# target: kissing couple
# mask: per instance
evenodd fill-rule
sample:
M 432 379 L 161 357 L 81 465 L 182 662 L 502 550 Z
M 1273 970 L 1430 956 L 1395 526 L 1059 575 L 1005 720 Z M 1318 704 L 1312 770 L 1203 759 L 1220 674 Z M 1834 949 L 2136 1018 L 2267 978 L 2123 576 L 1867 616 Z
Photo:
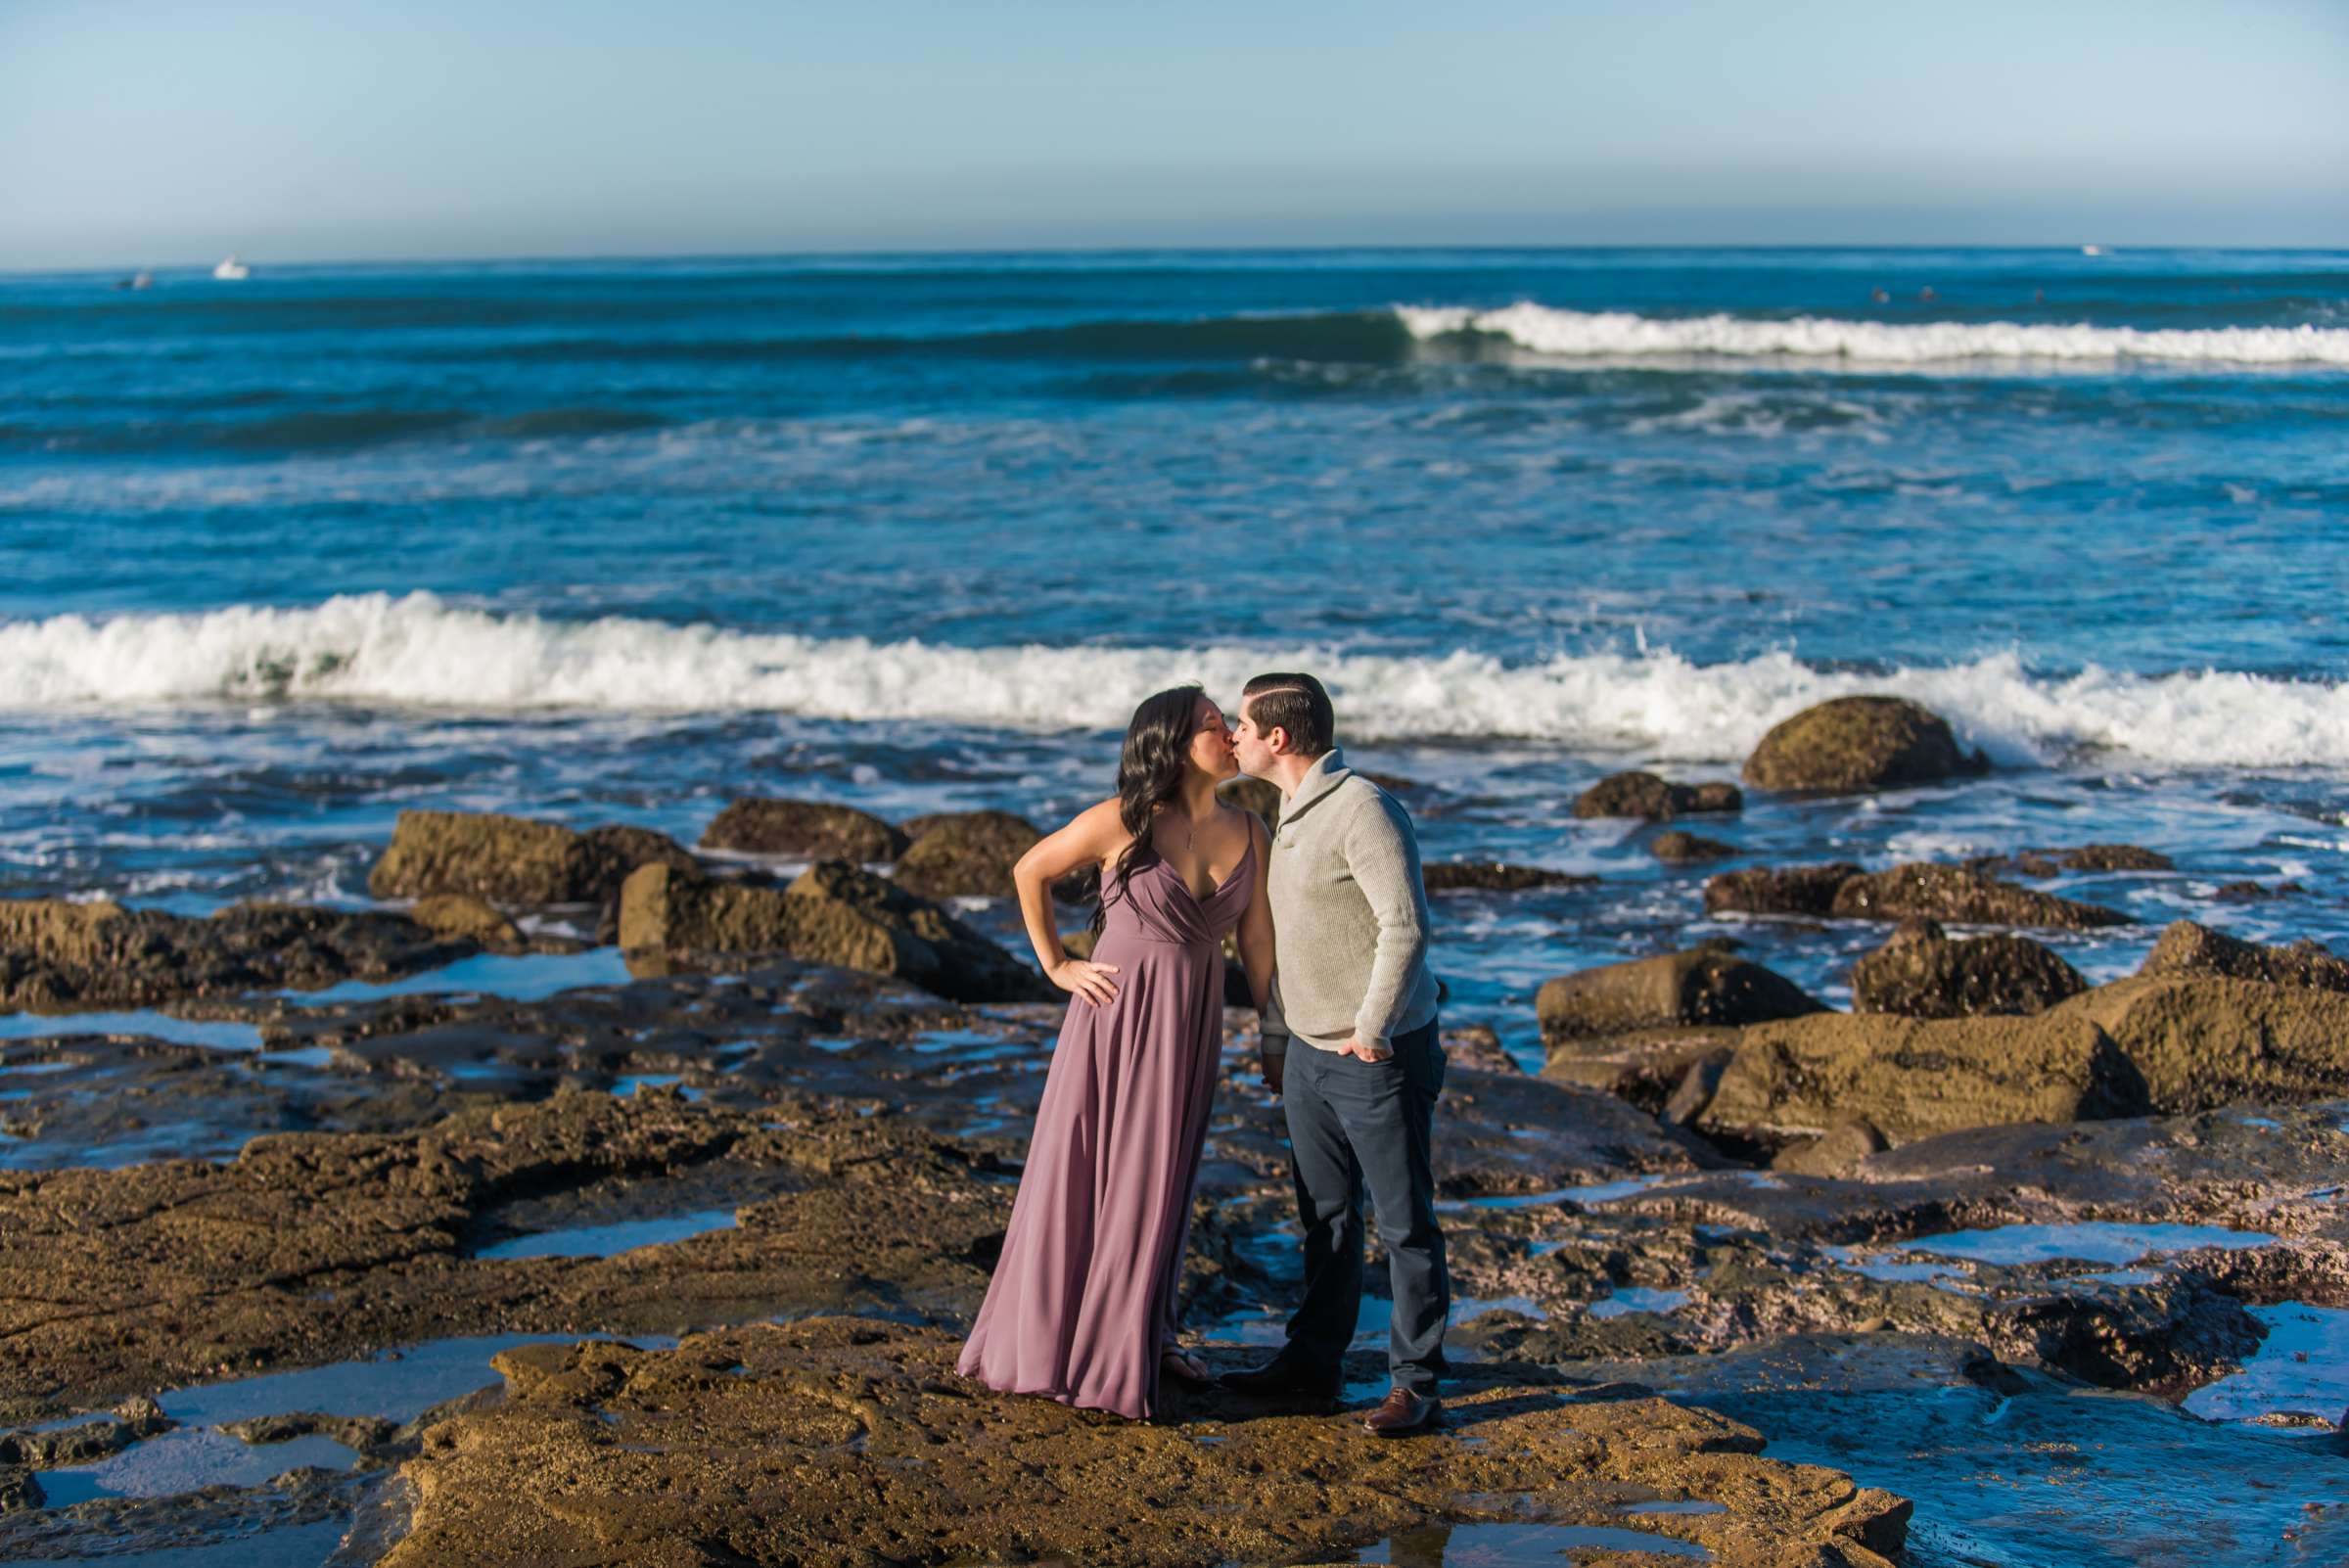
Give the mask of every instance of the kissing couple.
M 1047 977 L 1073 994 L 1051 1062 L 1003 1250 L 957 1368 L 993 1388 L 1146 1419 L 1160 1410 L 1162 1379 L 1216 1381 L 1177 1338 L 1177 1292 L 1223 1038 L 1224 938 L 1233 932 L 1263 1026 L 1265 1084 L 1283 1100 L 1303 1240 L 1304 1295 L 1270 1362 L 1220 1380 L 1235 1392 L 1336 1400 L 1359 1307 L 1364 1273 L 1362 1201 L 1367 1188 L 1391 1270 L 1390 1393 L 1364 1419 L 1369 1431 L 1394 1437 L 1422 1429 L 1435 1414 L 1451 1294 L 1431 1172 L 1431 1121 L 1446 1070 L 1437 1022 L 1438 987 L 1426 964 L 1428 911 L 1410 817 L 1381 787 L 1344 765 L 1328 693 L 1313 675 L 1278 673 L 1247 682 L 1236 727 L 1198 686 L 1177 686 L 1141 702 L 1124 737 L 1116 797 L 1096 804 L 1029 850 L 1014 871 L 1027 933 Z M 1090 865 L 1102 875 L 1090 958 L 1067 954 L 1052 921 L 1051 883 Z M 1277 827 L 1219 799 L 1218 787 L 1242 771 L 1277 785 L 1283 798 Z

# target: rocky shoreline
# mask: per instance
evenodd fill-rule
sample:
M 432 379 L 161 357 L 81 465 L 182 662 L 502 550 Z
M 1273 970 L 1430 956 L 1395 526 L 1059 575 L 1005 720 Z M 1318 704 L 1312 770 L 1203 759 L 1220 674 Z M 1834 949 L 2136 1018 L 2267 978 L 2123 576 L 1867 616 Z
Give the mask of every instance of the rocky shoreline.
M 2181 921 L 2134 977 L 2093 987 L 2024 933 L 2102 916 L 2001 879 L 2033 855 L 2130 866 L 2130 846 L 2015 850 L 2014 864 L 1777 867 L 1723 873 L 1720 904 L 1764 918 L 1885 922 L 1843 1013 L 1720 945 L 1558 976 L 1536 1004 L 1547 1066 L 1529 1074 L 1487 1026 L 1453 1028 L 1437 1154 L 1454 1268 L 1459 1377 L 1444 1431 L 1384 1445 L 1331 1414 L 1197 1392 L 1143 1426 L 991 1393 L 950 1371 L 999 1242 L 1059 1013 L 1051 992 L 953 901 L 999 896 L 1034 828 L 1000 811 L 890 822 L 841 807 L 752 801 L 730 805 L 693 851 L 654 833 L 409 812 L 375 869 L 376 911 L 242 905 L 206 920 L 52 899 L 0 903 L 0 1559 L 492 1563 L 1259 1563 L 1444 1559 L 1446 1536 L 1496 1560 L 1827 1565 L 1967 1561 L 1948 1505 L 1989 1473 L 2079 1494 L 2075 1527 L 2147 1561 L 2250 1561 L 2284 1537 L 2312 1562 L 2349 1544 L 2343 1365 L 2288 1348 L 2349 1316 L 2349 964 L 2314 945 L 2261 947 Z M 1277 1106 L 1254 1081 L 1254 1015 L 1234 1008 L 1183 1286 L 1188 1324 L 1211 1365 L 1245 1365 L 1276 1340 L 1298 1265 Z M 1966 776 L 1979 762 L 1909 704 L 1818 715 L 1768 741 L 1747 785 L 1778 791 Z M 2116 1500 L 2187 1462 L 2277 1476 L 2292 1507 L 2250 1496 L 2173 1559 L 2174 1517 L 2110 1518 Z M 1591 813 L 1734 814 L 1739 793 L 1626 774 L 1589 795 Z M 1471 864 L 1430 878 L 1490 897 L 1543 885 L 1535 869 Z M 1366 1303 L 1352 1394 L 1383 1392 L 1383 1303 Z M 1992 1410 L 2018 1435 L 1978 1453 Z

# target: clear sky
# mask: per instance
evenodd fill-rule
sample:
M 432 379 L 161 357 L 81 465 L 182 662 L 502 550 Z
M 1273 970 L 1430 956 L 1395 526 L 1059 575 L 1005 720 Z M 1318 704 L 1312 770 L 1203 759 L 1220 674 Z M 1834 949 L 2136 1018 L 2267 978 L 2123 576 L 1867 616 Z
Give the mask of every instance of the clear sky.
M 1625 4 L 1479 0 L 1421 6 L 1209 0 L 1162 5 L 684 0 L 657 6 L 573 0 L 0 0 L 0 268 L 172 264 L 239 252 L 255 261 L 890 249 L 1400 243 L 2036 243 L 2349 245 L 2349 0 L 1644 0 Z

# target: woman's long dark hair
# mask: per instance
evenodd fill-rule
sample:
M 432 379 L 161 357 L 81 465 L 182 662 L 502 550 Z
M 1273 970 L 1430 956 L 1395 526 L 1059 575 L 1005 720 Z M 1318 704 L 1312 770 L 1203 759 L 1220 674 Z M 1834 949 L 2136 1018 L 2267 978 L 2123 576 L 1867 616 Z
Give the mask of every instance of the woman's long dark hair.
M 1192 740 L 1199 726 L 1198 707 L 1204 688 L 1194 682 L 1151 695 L 1138 706 L 1129 721 L 1121 754 L 1118 781 L 1121 823 L 1133 836 L 1115 866 L 1114 889 L 1105 883 L 1091 925 L 1096 934 L 1103 928 L 1110 899 L 1127 896 L 1130 877 L 1159 861 L 1151 830 L 1157 809 L 1175 801 L 1186 773 Z

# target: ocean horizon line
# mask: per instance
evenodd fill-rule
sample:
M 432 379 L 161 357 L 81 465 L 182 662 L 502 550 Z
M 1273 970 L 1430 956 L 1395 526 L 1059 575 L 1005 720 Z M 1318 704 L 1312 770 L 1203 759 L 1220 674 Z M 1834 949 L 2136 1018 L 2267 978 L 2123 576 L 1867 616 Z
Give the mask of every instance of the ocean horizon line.
M 607 265 L 750 264 L 763 262 L 924 261 L 1037 257 L 1083 259 L 1243 256 L 1279 257 L 1349 255 L 1495 257 L 1504 255 L 1746 254 L 1809 255 L 1844 253 L 2087 255 L 2118 260 L 2128 255 L 2257 254 L 2309 255 L 2349 253 L 2349 239 L 2329 245 L 2297 244 L 2138 242 L 2108 240 L 2066 241 L 1813 241 L 1809 242 L 1658 241 L 1261 244 L 811 247 L 796 249 L 539 252 L 497 254 L 355 255 L 270 260 L 266 252 L 238 249 L 233 255 L 273 272 L 334 272 L 340 270 L 511 267 L 586 268 Z M 219 255 L 179 259 L 96 262 L 63 266 L 22 265 L 0 260 L 0 279 L 114 277 L 123 273 L 210 272 Z

